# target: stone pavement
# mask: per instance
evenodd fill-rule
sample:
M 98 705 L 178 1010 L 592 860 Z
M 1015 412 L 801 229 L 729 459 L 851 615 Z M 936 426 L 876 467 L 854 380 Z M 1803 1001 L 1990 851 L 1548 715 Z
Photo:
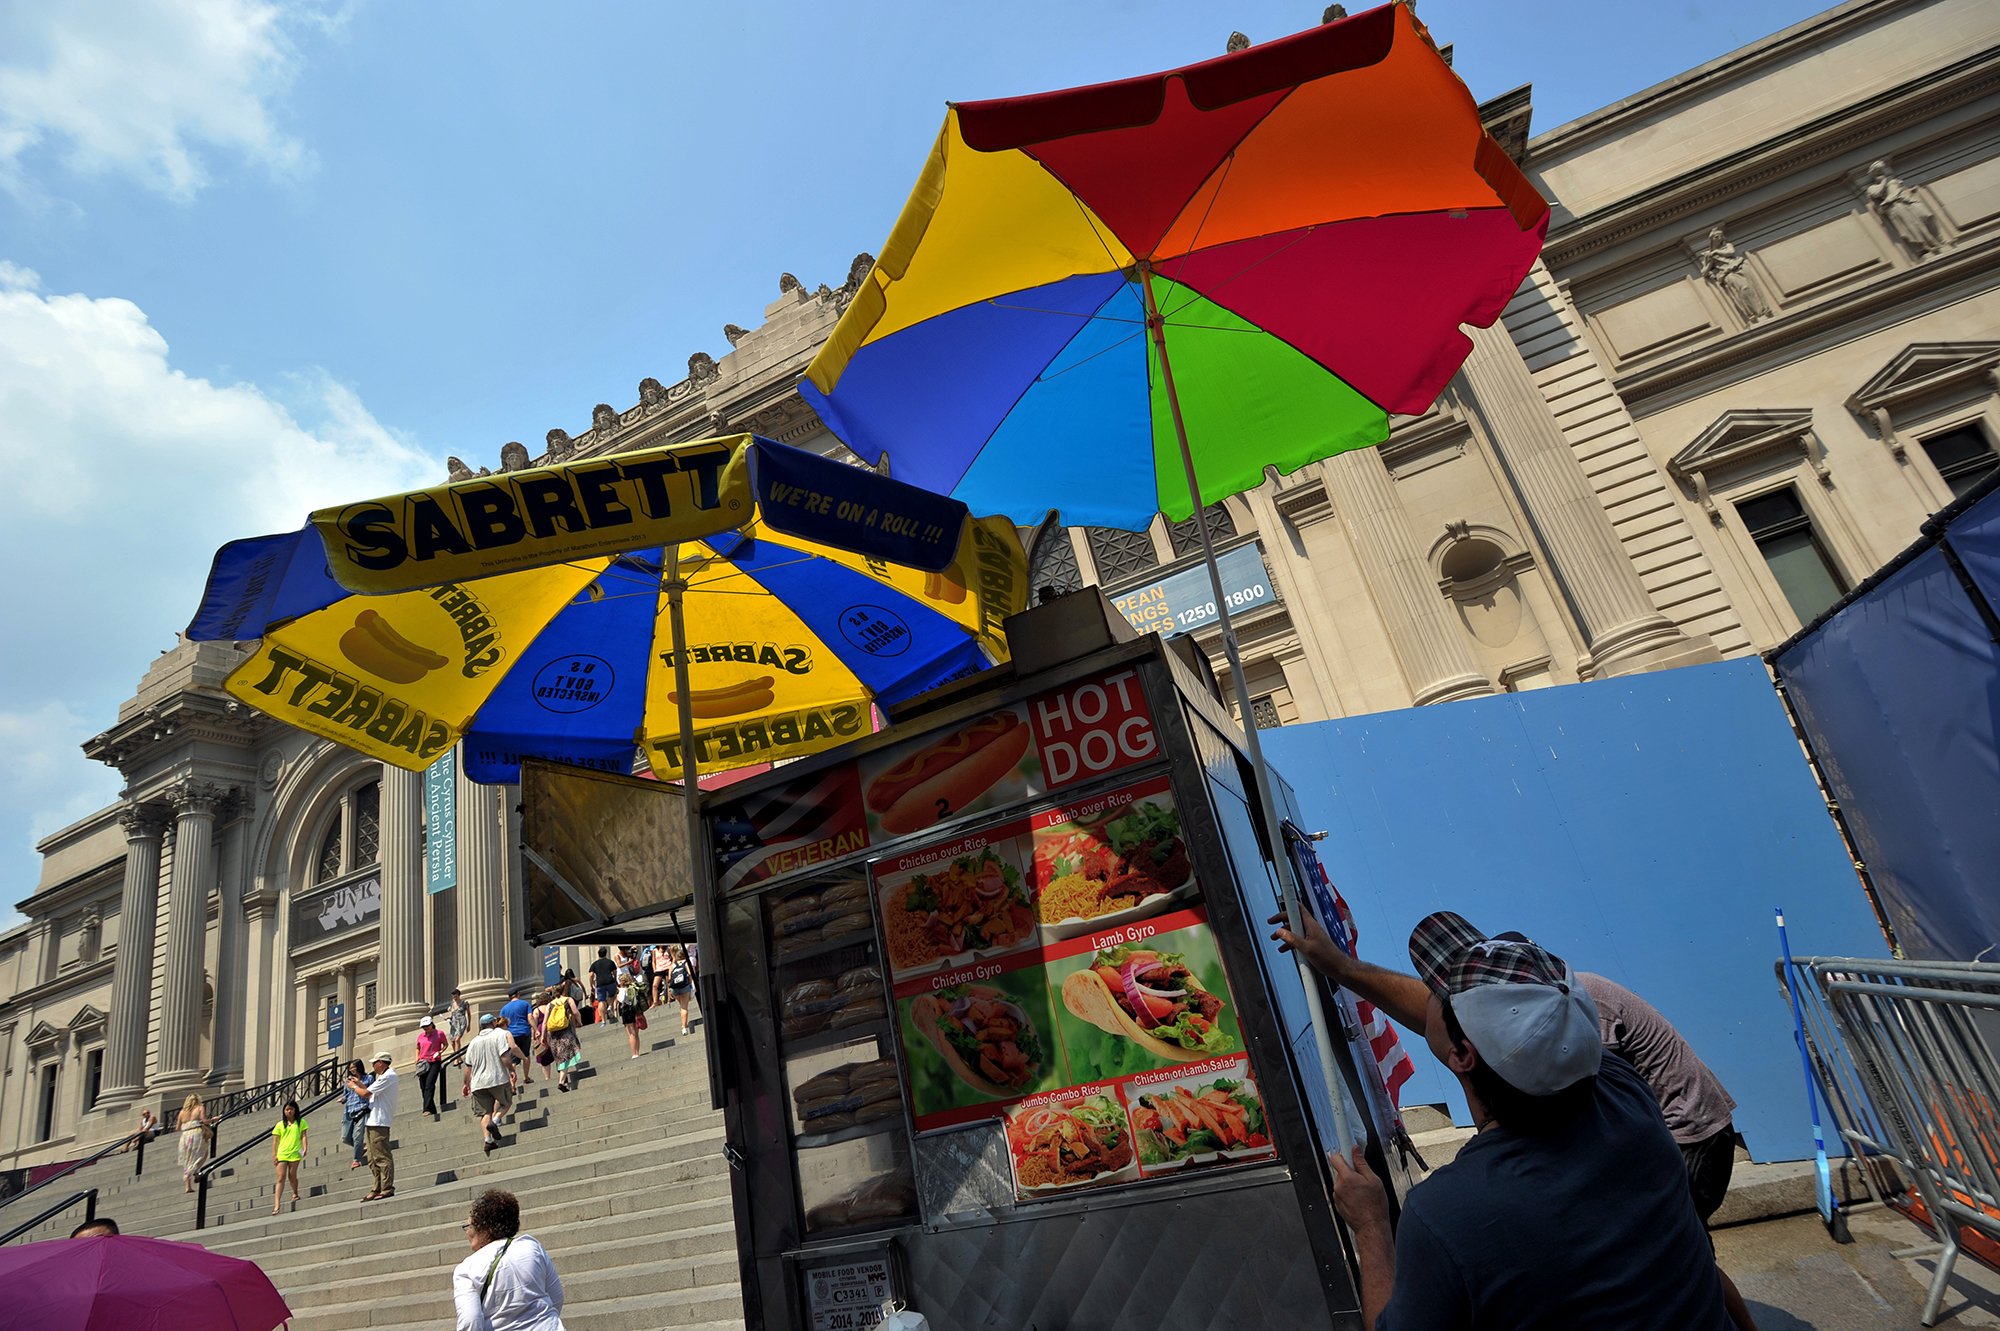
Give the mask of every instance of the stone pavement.
M 1759 1221 L 1713 1232 L 1719 1261 L 1738 1285 L 1763 1331 L 1915 1331 L 1935 1263 L 1934 1255 L 1899 1257 L 1894 1255 L 1926 1241 L 1921 1231 L 1897 1213 L 1878 1208 L 1848 1214 L 1852 1244 L 1835 1244 L 1815 1213 Z M 1944 1331 L 2000 1326 L 2000 1276 L 1963 1255 L 1956 1264 L 1936 1325 Z

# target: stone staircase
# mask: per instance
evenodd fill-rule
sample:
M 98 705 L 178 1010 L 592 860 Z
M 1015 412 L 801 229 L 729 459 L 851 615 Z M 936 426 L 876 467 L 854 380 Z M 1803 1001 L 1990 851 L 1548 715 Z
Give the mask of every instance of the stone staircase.
M 292 1331 L 372 1326 L 451 1331 L 450 1269 L 469 1251 L 459 1228 L 475 1195 L 492 1186 L 513 1191 L 520 1198 L 524 1228 L 548 1249 L 566 1288 L 563 1320 L 569 1331 L 740 1330 L 744 1326 L 721 1114 L 709 1110 L 701 1022 L 685 1040 L 674 1034 L 678 1014 L 653 1012 L 641 1059 L 631 1059 L 622 1027 L 585 1027 L 581 1034 L 587 1068 L 574 1091 L 561 1095 L 541 1075 L 520 1099 L 502 1132 L 506 1146 L 484 1156 L 469 1104 L 458 1097 L 458 1069 L 448 1069 L 453 1107 L 436 1123 L 423 1113 L 415 1075 L 405 1070 L 394 1127 L 397 1191 L 389 1200 L 361 1204 L 372 1183 L 368 1169 L 350 1170 L 351 1149 L 340 1144 L 336 1104 L 311 1113 L 310 1151 L 300 1170 L 303 1201 L 273 1217 L 270 1153 L 255 1147 L 214 1181 L 206 1230 L 193 1230 L 194 1198 L 184 1195 L 169 1136 L 148 1150 L 147 1176 L 134 1180 L 119 1156 L 91 1169 L 108 1175 L 78 1182 L 100 1188 L 98 1213 L 116 1218 L 124 1232 L 187 1240 L 259 1263 L 293 1307 Z M 31 1239 L 63 1237 L 80 1217 L 80 1212 L 55 1220 Z M 223 1135 L 224 1150 L 241 1141 L 247 1126 Z

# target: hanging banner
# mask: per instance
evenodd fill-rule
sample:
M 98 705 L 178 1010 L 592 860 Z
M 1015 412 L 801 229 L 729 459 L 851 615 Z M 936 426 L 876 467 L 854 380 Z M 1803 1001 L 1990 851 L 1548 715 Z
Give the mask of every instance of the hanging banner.
M 1206 566 L 1196 566 L 1167 576 L 1149 585 L 1124 591 L 1110 598 L 1114 606 L 1137 631 L 1172 636 L 1206 627 L 1220 618 L 1214 591 Z M 1276 599 L 1259 547 L 1253 542 L 1219 554 L 1216 562 L 1226 604 L 1231 614 L 1243 614 L 1275 604 Z
M 562 973 L 560 954 L 560 946 L 556 944 L 547 944 L 542 951 L 542 978 L 545 985 L 554 985 L 560 982 Z
M 452 888 L 456 883 L 455 752 L 446 750 L 425 772 L 425 839 L 426 887 L 428 893 L 435 894 Z
M 327 1006 L 327 1048 L 330 1052 L 339 1050 L 345 1042 L 345 1005 L 336 1001 Z

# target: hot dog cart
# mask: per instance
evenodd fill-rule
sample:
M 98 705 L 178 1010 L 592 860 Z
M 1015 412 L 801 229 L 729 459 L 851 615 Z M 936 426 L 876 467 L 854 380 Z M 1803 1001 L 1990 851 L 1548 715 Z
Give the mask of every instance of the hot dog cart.
M 836 1331 L 873 1325 L 885 1297 L 905 1302 L 939 1331 L 1359 1326 L 1357 1287 L 1327 1189 L 1328 1106 L 1292 958 L 1278 955 L 1262 923 L 1279 900 L 1242 751 L 1199 657 L 1184 644 L 1133 635 L 1093 589 L 1034 608 L 1008 624 L 1015 662 L 929 698 L 869 740 L 738 783 L 705 803 L 723 954 L 712 1044 L 726 1120 L 748 1326 Z M 1349 1042 L 1336 1038 L 1350 1104 L 1368 1104 Z M 1353 1134 L 1379 1147 L 1380 1118 L 1350 1110 Z

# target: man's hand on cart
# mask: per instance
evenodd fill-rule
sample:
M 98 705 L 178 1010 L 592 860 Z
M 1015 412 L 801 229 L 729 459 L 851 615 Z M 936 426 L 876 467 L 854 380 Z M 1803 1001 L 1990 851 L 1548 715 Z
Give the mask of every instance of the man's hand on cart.
M 1389 970 L 1351 956 L 1334 943 L 1318 922 L 1309 914 L 1305 916 L 1303 935 L 1284 927 L 1285 916 L 1279 912 L 1267 922 L 1278 926 L 1270 936 L 1286 951 L 1296 950 L 1313 969 L 1358 997 L 1376 1005 L 1393 1021 L 1411 1031 L 1420 1032 L 1426 1030 L 1429 990 L 1414 976 Z
M 1353 960 L 1335 944 L 1317 920 L 1308 912 L 1302 912 L 1303 935 L 1296 933 L 1286 926 L 1286 914 L 1281 911 L 1269 917 L 1268 923 L 1279 926 L 1270 936 L 1281 943 L 1281 951 L 1296 951 L 1314 970 L 1341 984 Z
M 1359 1145 L 1355 1146 L 1351 1161 L 1332 1151 L 1327 1157 L 1334 1179 L 1333 1200 L 1336 1211 L 1352 1233 L 1360 1274 L 1364 1326 L 1373 1327 L 1387 1301 L 1395 1279 L 1394 1243 L 1386 1187 L 1369 1166 Z

